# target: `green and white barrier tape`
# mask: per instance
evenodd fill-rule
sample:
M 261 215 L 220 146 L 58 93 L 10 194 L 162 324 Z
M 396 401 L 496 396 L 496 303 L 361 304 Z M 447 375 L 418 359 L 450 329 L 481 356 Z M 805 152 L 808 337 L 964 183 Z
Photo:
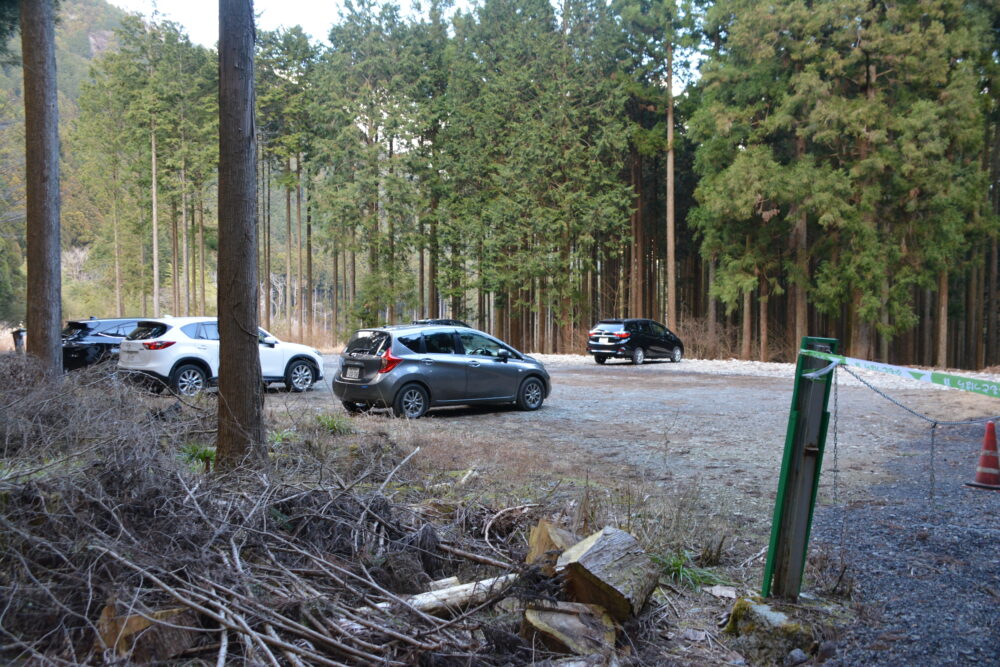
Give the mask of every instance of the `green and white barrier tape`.
M 853 358 L 811 350 L 801 349 L 800 354 L 826 360 L 841 365 L 879 372 L 923 382 L 961 390 L 996 398 L 1000 398 L 1000 381 L 993 381 L 965 377 L 934 371 L 922 370 Z

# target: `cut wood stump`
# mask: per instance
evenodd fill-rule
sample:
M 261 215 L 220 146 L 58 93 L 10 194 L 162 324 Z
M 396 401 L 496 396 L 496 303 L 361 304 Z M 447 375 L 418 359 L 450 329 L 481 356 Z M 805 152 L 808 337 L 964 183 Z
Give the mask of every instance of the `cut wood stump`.
M 543 519 L 531 529 L 529 536 L 529 551 L 526 557 L 525 562 L 539 566 L 542 573 L 548 576 L 554 576 L 559 555 L 579 540 L 571 532 Z
M 550 649 L 562 652 L 570 652 L 578 655 L 611 654 L 614 650 L 617 634 L 617 625 L 604 609 L 596 605 L 566 602 L 555 602 L 542 604 L 533 603 L 525 611 L 522 632 L 529 640 L 533 636 L 540 638 Z
M 198 638 L 198 623 L 194 613 L 185 607 L 157 610 L 144 615 L 135 614 L 124 616 L 116 616 L 114 604 L 109 604 L 104 607 L 97 623 L 98 637 L 95 638 L 94 649 L 99 652 L 111 647 L 118 656 L 127 656 L 139 664 L 168 660 L 194 645 Z
M 573 600 L 602 606 L 617 620 L 622 622 L 639 613 L 658 581 L 660 572 L 650 557 L 641 547 L 635 537 L 624 531 L 611 527 L 606 527 L 566 550 L 557 560 L 557 571 L 564 571 L 566 575 L 567 592 Z

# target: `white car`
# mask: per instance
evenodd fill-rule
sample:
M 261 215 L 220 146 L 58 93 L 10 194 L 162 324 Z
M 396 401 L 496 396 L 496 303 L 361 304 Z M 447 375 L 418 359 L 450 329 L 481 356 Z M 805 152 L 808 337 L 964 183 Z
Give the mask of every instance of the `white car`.
M 217 381 L 219 364 L 219 336 L 217 319 L 206 317 L 179 317 L 139 320 L 136 327 L 122 342 L 119 354 L 119 369 L 151 380 L 155 391 L 166 386 L 179 395 L 194 396 Z M 299 392 L 304 391 L 323 378 L 323 366 L 321 354 L 316 350 L 304 345 L 280 341 L 265 330 L 259 329 L 259 351 L 262 374 L 265 384 L 282 381 L 290 391 Z

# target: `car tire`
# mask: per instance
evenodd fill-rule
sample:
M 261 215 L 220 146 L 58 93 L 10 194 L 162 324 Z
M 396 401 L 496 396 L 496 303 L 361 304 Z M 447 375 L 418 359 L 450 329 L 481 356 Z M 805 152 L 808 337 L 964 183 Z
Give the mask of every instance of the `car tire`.
M 533 377 L 529 377 L 522 382 L 517 394 L 517 406 L 520 410 L 529 411 L 533 411 L 540 408 L 544 400 L 544 386 L 539 378 Z
M 172 391 L 178 395 L 190 397 L 196 396 L 206 389 L 207 381 L 207 377 L 204 371 L 199 367 L 193 364 L 185 364 L 176 368 L 171 374 L 169 386 Z
M 642 365 L 646 359 L 645 350 L 641 347 L 637 347 L 632 350 L 631 355 L 631 360 L 634 365 Z
M 597 364 L 601 365 L 605 364 L 608 358 L 607 355 L 596 355 L 595 354 L 594 359 Z
M 302 392 L 310 388 L 316 380 L 316 374 L 313 369 L 312 364 L 302 359 L 292 360 L 286 369 L 284 377 L 284 382 L 286 387 L 289 392 Z
M 671 361 L 674 363 L 680 363 L 683 357 L 682 347 L 678 346 L 673 349 L 671 356 Z
M 427 391 L 417 384 L 408 384 L 401 388 L 397 394 L 393 402 L 393 414 L 397 417 L 402 417 L 410 419 L 417 419 L 425 415 L 429 406 L 429 397 Z

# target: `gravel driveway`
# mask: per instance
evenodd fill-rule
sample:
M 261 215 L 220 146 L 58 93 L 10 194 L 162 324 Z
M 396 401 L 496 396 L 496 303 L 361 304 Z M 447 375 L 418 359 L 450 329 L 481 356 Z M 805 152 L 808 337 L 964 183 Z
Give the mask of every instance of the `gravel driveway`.
M 854 583 L 853 599 L 860 620 L 849 627 L 831 664 L 938 665 L 961 663 L 1000 664 L 1000 492 L 970 489 L 962 484 L 972 479 L 982 443 L 983 425 L 939 428 L 931 462 L 930 426 L 839 370 L 835 421 L 828 439 L 812 544 L 842 556 Z M 626 480 L 637 479 L 664 486 L 695 485 L 733 513 L 732 520 L 757 541 L 768 534 L 785 436 L 794 372 L 792 364 L 688 360 L 678 364 L 656 361 L 639 366 L 613 361 L 602 367 L 579 355 L 538 355 L 553 376 L 553 391 L 540 411 L 529 413 L 503 408 L 452 408 L 435 411 L 411 427 L 422 433 L 446 431 L 454 438 L 478 443 L 497 438 L 531 456 L 532 464 L 551 474 L 581 474 L 589 470 Z M 862 371 L 858 375 L 903 405 L 939 421 L 956 421 L 1000 415 L 1000 400 Z M 329 357 L 326 388 L 310 392 L 316 400 L 330 401 L 329 380 L 336 368 L 336 357 Z

